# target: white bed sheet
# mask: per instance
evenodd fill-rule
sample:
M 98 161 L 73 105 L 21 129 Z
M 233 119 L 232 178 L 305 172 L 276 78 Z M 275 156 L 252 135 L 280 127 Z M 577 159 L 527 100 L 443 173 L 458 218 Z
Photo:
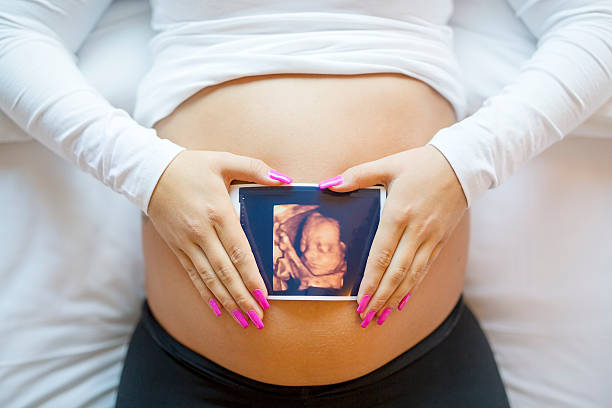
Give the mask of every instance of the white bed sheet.
M 612 287 L 612 215 L 612 103 L 606 105 L 573 135 L 533 160 L 502 186 L 488 194 L 474 205 L 465 298 L 478 316 L 492 344 L 513 407 L 612 407 L 612 391 L 607 385 L 612 375 L 612 361 L 604 347 L 612 342 L 612 321 L 607 293 Z M 138 210 L 122 198 L 29 139 L 7 119 L 0 117 L 0 141 L 27 141 L 0 145 L 0 278 L 3 282 L 0 303 L 0 405 L 8 407 L 39 406 L 112 406 L 124 351 L 143 296 Z M 457 0 L 454 21 L 458 56 L 464 69 L 472 110 L 517 74 L 521 62 L 534 50 L 534 40 L 502 0 Z M 148 67 L 149 7 L 147 0 L 119 0 L 113 4 L 79 52 L 79 64 L 88 79 L 115 105 L 132 112 L 136 85 Z
M 591 118 L 565 139 L 531 161 L 500 187 L 490 191 L 472 207 L 472 229 L 465 294 L 467 301 L 479 319 L 492 345 L 513 407 L 612 407 L 612 358 L 606 350 L 612 343 L 612 301 L 609 295 L 612 284 L 612 102 L 608 102 Z M 456 49 L 468 85 L 471 109 L 476 109 L 484 98 L 495 93 L 517 73 L 521 63 L 535 49 L 534 39 L 503 0 L 459 0 L 452 24 L 455 28 Z
M 144 297 L 143 266 L 140 241 L 140 211 L 124 198 L 53 154 L 36 141 L 0 144 L 0 312 L 0 407 L 114 407 L 117 386 L 130 335 L 140 312 L 140 303 Z M 110 8 L 79 52 L 79 64 L 86 77 L 116 106 L 132 112 L 137 84 L 149 65 L 147 42 L 152 34 L 148 25 L 150 14 L 147 1 L 120 1 Z

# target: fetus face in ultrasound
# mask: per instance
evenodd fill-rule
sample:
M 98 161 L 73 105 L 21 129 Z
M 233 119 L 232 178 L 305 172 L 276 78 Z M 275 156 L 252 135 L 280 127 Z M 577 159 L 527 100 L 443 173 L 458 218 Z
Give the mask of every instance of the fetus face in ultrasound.
M 340 229 L 339 222 L 333 218 L 323 217 L 319 212 L 313 212 L 307 219 L 302 232 L 300 247 L 305 265 L 314 275 L 325 275 L 333 272 L 344 261 L 345 251 L 345 244 L 340 241 Z
M 275 252 L 273 285 L 275 290 L 287 290 L 289 281 L 294 280 L 300 281 L 297 290 L 304 290 L 311 287 L 338 289 L 343 286 L 343 279 L 346 272 L 346 244 L 341 241 L 341 233 L 340 222 L 335 218 L 323 216 L 317 209 L 317 205 L 286 204 L 288 205 L 274 205 L 274 238 Z

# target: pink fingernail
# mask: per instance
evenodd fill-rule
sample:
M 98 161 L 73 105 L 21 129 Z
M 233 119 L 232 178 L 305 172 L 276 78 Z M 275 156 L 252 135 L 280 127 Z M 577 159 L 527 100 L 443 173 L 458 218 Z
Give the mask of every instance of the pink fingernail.
M 264 310 L 269 308 L 270 306 L 267 300 L 260 289 L 255 289 L 253 292 L 255 296 L 255 297 L 261 306 Z
M 263 329 L 264 326 L 263 323 L 257 314 L 254 310 L 249 310 L 247 313 L 251 320 L 253 322 L 257 329 Z
M 292 178 L 286 175 L 275 170 L 271 169 L 268 174 L 269 178 L 280 181 L 284 183 L 290 184 L 293 180 Z
M 401 301 L 398 307 L 398 310 L 402 310 L 407 301 L 411 296 L 410 292 L 409 294 L 408 292 Z
M 239 309 L 237 309 L 233 311 L 232 314 L 238 323 L 244 328 L 248 327 L 248 322 L 242 313 Z
M 337 176 L 323 181 L 318 184 L 320 185 L 318 185 L 320 189 L 325 189 L 330 187 L 339 185 L 343 183 L 343 179 L 342 176 Z
M 359 314 L 363 312 L 367 306 L 368 303 L 371 297 L 370 295 L 365 295 L 362 299 L 359 305 L 358 304 L 357 313 Z
M 362 329 L 363 328 L 367 327 L 370 322 L 375 314 L 376 314 L 376 310 L 371 310 L 366 316 L 361 325 Z
M 379 325 L 382 325 L 392 310 L 392 308 L 385 308 L 377 321 L 378 326 Z
M 217 316 L 220 316 L 221 314 L 221 312 L 217 304 L 214 299 L 210 299 L 209 302 L 209 304 L 212 309 Z

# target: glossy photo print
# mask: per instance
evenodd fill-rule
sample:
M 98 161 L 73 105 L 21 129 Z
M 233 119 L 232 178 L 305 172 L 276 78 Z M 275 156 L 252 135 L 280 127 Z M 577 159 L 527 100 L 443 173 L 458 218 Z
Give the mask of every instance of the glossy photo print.
M 243 228 L 248 239 L 271 299 L 330 300 L 355 299 L 362 279 L 368 254 L 378 225 L 386 194 L 383 187 L 372 187 L 345 193 L 322 190 L 315 184 L 295 183 L 290 186 L 261 186 L 253 184 L 234 185 L 231 189 L 231 195 Z

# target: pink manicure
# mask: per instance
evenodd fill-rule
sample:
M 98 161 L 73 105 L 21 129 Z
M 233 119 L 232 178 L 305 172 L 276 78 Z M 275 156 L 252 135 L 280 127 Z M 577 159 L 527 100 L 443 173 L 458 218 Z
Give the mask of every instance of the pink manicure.
M 249 310 L 247 313 L 251 320 L 253 322 L 257 329 L 261 330 L 264 326 L 263 323 L 257 314 L 254 310 Z
M 382 325 L 392 310 L 392 308 L 385 308 L 377 321 L 378 326 L 379 325 Z
M 401 301 L 398 307 L 398 310 L 402 310 L 407 301 L 411 296 L 410 292 L 409 294 L 408 292 Z
M 267 300 L 260 289 L 255 289 L 253 292 L 255 296 L 255 297 L 261 306 L 264 310 L 269 308 L 270 306 Z
M 209 304 L 212 309 L 217 316 L 220 316 L 221 314 L 221 312 L 217 304 L 214 299 L 210 299 L 209 302 Z
M 367 306 L 371 297 L 370 295 L 365 295 L 362 299 L 359 305 L 358 304 L 357 313 L 359 314 L 363 312 Z
M 367 327 L 370 322 L 375 314 L 376 312 L 376 310 L 371 310 L 366 316 L 361 325 L 362 329 L 363 328 Z
M 242 313 L 239 309 L 237 309 L 233 311 L 232 314 L 238 323 L 244 328 L 248 327 L 248 322 Z
M 343 179 L 342 176 L 337 176 L 323 181 L 318 185 L 320 189 L 325 189 L 330 187 L 339 185 L 343 183 Z
M 272 169 L 270 169 L 268 174 L 269 178 L 283 182 L 283 183 L 290 184 L 293 180 L 292 178 L 284 174 Z

